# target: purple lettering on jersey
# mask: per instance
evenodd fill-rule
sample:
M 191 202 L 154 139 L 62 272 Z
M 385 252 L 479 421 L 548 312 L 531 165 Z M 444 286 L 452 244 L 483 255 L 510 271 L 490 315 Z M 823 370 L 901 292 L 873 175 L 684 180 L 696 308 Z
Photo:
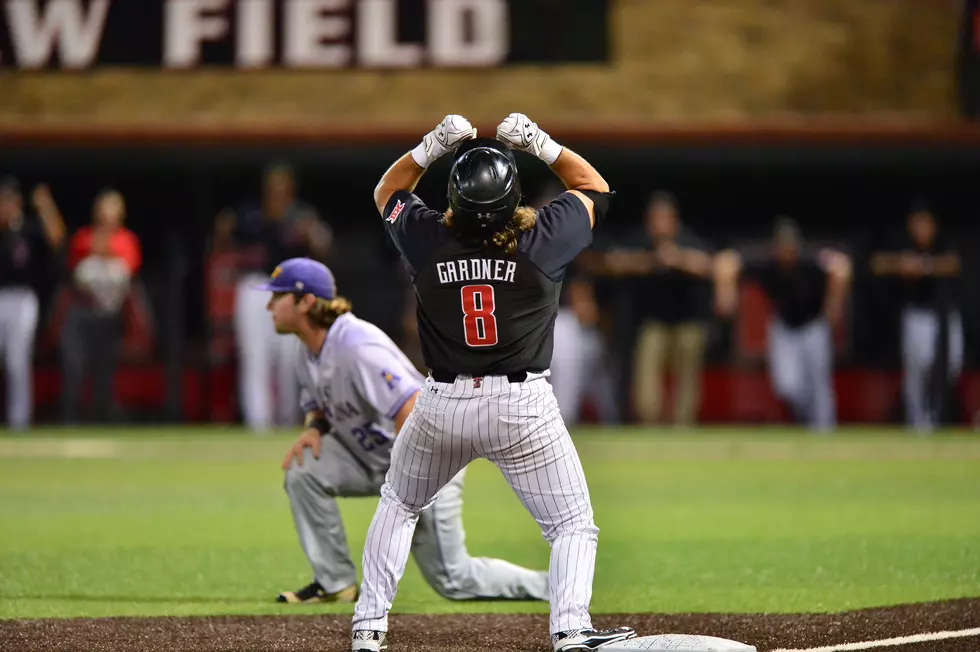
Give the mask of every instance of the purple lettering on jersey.
M 349 401 L 347 401 L 345 405 L 337 405 L 337 412 L 340 420 L 346 420 L 360 415 L 360 413 L 356 406 Z

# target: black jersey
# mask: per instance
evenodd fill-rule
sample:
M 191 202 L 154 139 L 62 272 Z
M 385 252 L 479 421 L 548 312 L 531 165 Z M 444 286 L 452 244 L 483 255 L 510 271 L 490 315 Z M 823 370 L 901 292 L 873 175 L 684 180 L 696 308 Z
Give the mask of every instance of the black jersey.
M 794 329 L 807 325 L 822 315 L 825 300 L 828 276 L 820 255 L 802 254 L 796 264 L 783 268 L 772 259 L 756 264 L 751 264 L 746 267 L 746 276 L 758 280 L 773 304 L 774 311 L 787 326 Z
M 941 296 L 948 291 L 950 295 L 955 295 L 956 279 L 927 275 L 908 278 L 898 278 L 898 293 L 905 305 L 920 309 L 936 309 L 939 305 Z M 894 242 L 891 249 L 897 253 L 916 255 L 926 259 L 957 254 L 957 250 L 952 241 L 939 232 L 931 245 L 920 245 L 913 242 L 906 232 Z
M 48 243 L 38 218 L 31 216 L 25 216 L 16 229 L 0 225 L 0 288 L 11 287 L 22 287 L 36 289 L 40 281 L 44 280 L 48 256 L 50 252 Z
M 417 298 L 417 317 L 424 360 L 429 369 L 478 376 L 543 371 L 550 366 L 553 347 L 553 331 L 565 268 L 592 241 L 590 216 L 580 198 L 566 192 L 538 211 L 536 226 L 519 237 L 517 252 L 512 255 L 477 244 L 464 243 L 440 222 L 441 214 L 430 209 L 413 193 L 398 191 L 393 195 L 384 209 L 385 224 L 412 275 Z

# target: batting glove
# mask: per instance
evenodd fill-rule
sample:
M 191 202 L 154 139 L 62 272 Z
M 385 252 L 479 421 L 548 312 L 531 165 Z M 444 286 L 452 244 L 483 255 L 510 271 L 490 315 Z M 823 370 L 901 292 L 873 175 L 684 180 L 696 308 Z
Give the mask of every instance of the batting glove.
M 467 140 L 476 138 L 477 131 L 466 118 L 460 115 L 452 114 L 446 116 L 438 126 L 424 137 L 422 141 L 412 152 L 412 157 L 420 167 L 427 168 L 431 163 L 455 148 L 459 144 Z
M 555 162 L 561 153 L 563 148 L 551 138 L 549 134 L 541 129 L 524 114 L 520 113 L 511 113 L 497 128 L 497 138 L 515 148 L 532 154 L 550 166 Z

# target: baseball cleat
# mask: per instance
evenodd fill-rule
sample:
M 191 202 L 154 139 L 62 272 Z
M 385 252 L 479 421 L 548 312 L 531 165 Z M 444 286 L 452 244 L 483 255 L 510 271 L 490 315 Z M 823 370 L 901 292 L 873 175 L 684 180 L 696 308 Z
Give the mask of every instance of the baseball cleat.
M 387 650 L 386 632 L 371 630 L 357 630 L 352 633 L 351 642 L 351 648 L 352 652 L 379 652 Z
M 276 598 L 276 602 L 280 603 L 297 604 L 338 603 L 347 604 L 356 602 L 359 592 L 356 585 L 352 585 L 334 593 L 327 593 L 318 582 L 315 581 L 297 591 L 287 591 L 279 594 Z
M 552 635 L 551 640 L 555 652 L 591 652 L 609 644 L 634 638 L 636 635 L 634 629 L 627 627 L 619 627 L 614 629 L 602 630 L 591 629 L 560 632 Z

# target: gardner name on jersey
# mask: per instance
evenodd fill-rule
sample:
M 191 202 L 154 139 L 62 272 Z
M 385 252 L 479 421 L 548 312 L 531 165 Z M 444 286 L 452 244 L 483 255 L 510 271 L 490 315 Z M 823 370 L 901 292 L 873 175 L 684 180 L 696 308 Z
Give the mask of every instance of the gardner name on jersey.
M 435 263 L 438 279 L 441 284 L 455 283 L 465 281 L 481 280 L 514 283 L 517 266 L 516 262 L 499 259 L 473 259 L 453 260 Z
M 442 214 L 427 207 L 414 193 L 398 190 L 389 200 L 384 211 L 385 225 L 413 275 L 418 302 L 417 315 L 424 360 L 430 370 L 477 376 L 503 375 L 544 371 L 550 367 L 553 347 L 553 328 L 565 267 L 592 241 L 591 218 L 581 199 L 565 193 L 537 212 L 536 227 L 520 234 L 517 249 L 513 254 L 456 238 L 452 230 L 442 223 Z

